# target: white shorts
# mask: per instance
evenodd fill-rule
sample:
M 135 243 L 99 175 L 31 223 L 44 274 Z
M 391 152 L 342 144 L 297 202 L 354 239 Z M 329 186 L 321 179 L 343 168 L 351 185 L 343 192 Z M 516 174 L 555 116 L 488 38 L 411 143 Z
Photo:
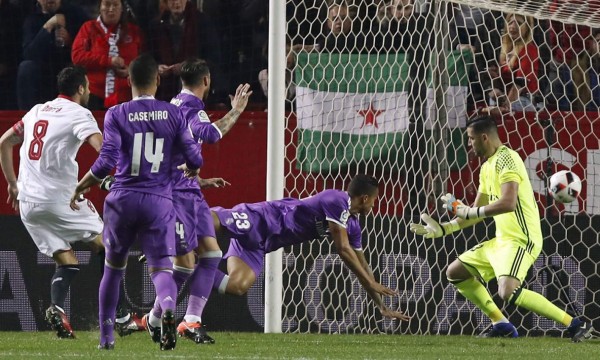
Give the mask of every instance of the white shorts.
M 93 241 L 97 235 L 101 234 L 103 229 L 103 222 L 91 201 L 86 199 L 79 203 L 80 209 L 76 211 L 71 209 L 69 204 L 45 203 L 34 203 L 23 201 L 19 201 L 20 214 L 22 221 L 37 247 L 45 255 L 52 257 L 55 252 L 62 250 L 67 250 L 71 249 L 71 243 L 79 241 L 88 242 Z

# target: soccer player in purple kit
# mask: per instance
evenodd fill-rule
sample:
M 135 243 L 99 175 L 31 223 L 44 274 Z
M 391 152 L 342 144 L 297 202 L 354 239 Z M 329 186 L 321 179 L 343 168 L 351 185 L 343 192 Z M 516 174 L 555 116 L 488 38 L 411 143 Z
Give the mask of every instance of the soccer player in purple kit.
M 263 268 L 265 254 L 286 246 L 297 244 L 319 238 L 329 238 L 334 244 L 339 255 L 347 267 L 353 272 L 381 312 L 383 316 L 400 320 L 410 320 L 409 316 L 400 311 L 391 310 L 383 303 L 381 295 L 391 296 L 398 294 L 376 281 L 364 255 L 361 242 L 361 227 L 358 216 L 369 214 L 379 193 L 377 180 L 370 176 L 359 174 L 354 177 L 348 187 L 348 191 L 326 190 L 304 199 L 285 198 L 280 200 L 263 202 L 252 204 L 239 204 L 230 209 L 218 207 L 211 208 L 216 233 L 231 238 L 228 252 L 224 257 L 227 261 L 228 275 L 218 270 L 212 286 L 221 293 L 243 295 L 253 285 Z
M 129 65 L 129 78 L 132 88 L 133 100 L 110 108 L 105 115 L 103 145 L 99 156 L 88 173 L 79 181 L 71 200 L 71 208 L 78 210 L 77 198 L 91 186 L 100 183 L 116 165 L 115 181 L 112 185 L 110 194 L 105 198 L 104 217 L 106 222 L 103 239 L 106 250 L 105 271 L 100 284 L 99 297 L 100 349 L 114 349 L 114 322 L 120 282 L 127 264 L 129 248 L 136 239 L 140 241 L 162 310 L 160 345 L 161 350 L 172 350 L 176 344 L 176 329 L 174 310 L 176 305 L 177 289 L 173 279 L 169 256 L 175 255 L 175 214 L 172 201 L 172 154 L 183 153 L 187 166 L 195 175 L 202 163 L 199 146 L 193 139 L 179 109 L 174 105 L 153 99 L 160 81 L 157 62 L 150 55 L 141 55 Z
M 177 328 L 178 334 L 186 337 L 200 344 L 214 344 L 214 339 L 208 335 L 202 324 L 201 316 L 212 289 L 212 283 L 219 263 L 222 257 L 222 252 L 217 242 L 210 209 L 201 191 L 198 181 L 185 177 L 182 171 L 173 171 L 173 202 L 176 213 L 176 247 L 177 255 L 173 261 L 173 276 L 179 290 L 187 278 L 190 295 L 185 316 Z M 212 123 L 204 110 L 205 106 L 203 101 L 207 96 L 210 89 L 210 73 L 207 63 L 200 59 L 189 59 L 183 63 L 181 69 L 182 91 L 172 99 L 171 103 L 180 107 L 195 140 L 201 143 L 216 143 L 230 130 L 244 110 L 252 93 L 248 84 L 239 85 L 231 101 L 232 109 L 221 119 Z M 155 306 L 146 317 L 150 330 L 159 324 L 161 312 L 157 301 Z M 183 163 L 182 159 L 174 161 L 175 165 Z M 226 185 L 222 182 L 208 185 Z M 195 267 L 196 255 L 199 263 Z M 209 181 L 218 179 L 205 179 Z

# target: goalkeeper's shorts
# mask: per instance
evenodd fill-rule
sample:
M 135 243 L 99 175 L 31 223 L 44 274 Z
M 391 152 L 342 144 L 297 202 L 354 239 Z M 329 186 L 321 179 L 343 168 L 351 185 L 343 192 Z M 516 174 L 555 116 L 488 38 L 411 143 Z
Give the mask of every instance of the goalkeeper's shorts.
M 459 259 L 472 274 L 487 282 L 494 278 L 499 278 L 503 276 L 510 276 L 515 278 L 522 282 L 525 278 L 529 269 L 533 264 L 539 255 L 541 248 L 536 247 L 529 253 L 524 246 L 515 241 L 499 241 L 495 238 L 488 241 L 483 242 L 477 245 L 460 255 Z

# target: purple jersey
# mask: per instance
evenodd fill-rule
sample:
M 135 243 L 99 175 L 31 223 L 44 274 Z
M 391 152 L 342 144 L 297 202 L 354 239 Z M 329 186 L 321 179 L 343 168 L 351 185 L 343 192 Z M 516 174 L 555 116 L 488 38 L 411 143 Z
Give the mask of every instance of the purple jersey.
M 346 192 L 335 190 L 326 190 L 308 198 L 302 199 L 285 198 L 281 200 L 264 202 L 252 204 L 240 204 L 229 210 L 218 208 L 213 209 L 224 226 L 228 229 L 244 248 L 253 250 L 260 249 L 267 253 L 289 245 L 296 244 L 327 236 L 328 230 L 328 221 L 335 222 L 347 230 L 350 245 L 357 250 L 362 250 L 361 233 L 361 227 L 357 217 L 349 214 L 350 198 Z
M 200 144 L 204 142 L 209 143 L 214 143 L 220 140 L 222 135 L 219 129 L 211 123 L 209 118 L 205 111 L 205 105 L 201 99 L 196 96 L 189 90 L 183 89 L 181 93 L 174 97 L 170 102 L 179 107 L 192 133 L 194 139 Z M 191 191 L 198 192 L 202 198 L 198 182 L 194 179 L 189 179 L 184 176 L 182 172 L 174 170 L 173 174 L 174 190 L 179 191 Z M 174 166 L 177 166 L 177 161 L 183 162 L 183 156 L 179 154 L 175 154 Z
M 182 154 L 190 168 L 199 168 L 202 164 L 199 146 L 192 137 L 179 109 L 174 105 L 155 99 L 151 96 L 143 96 L 110 108 L 105 115 L 104 128 L 104 140 L 99 157 L 92 166 L 91 171 L 97 178 L 104 178 L 116 164 L 115 182 L 110 190 L 126 190 L 154 194 L 171 198 L 172 184 L 173 154 L 178 153 Z

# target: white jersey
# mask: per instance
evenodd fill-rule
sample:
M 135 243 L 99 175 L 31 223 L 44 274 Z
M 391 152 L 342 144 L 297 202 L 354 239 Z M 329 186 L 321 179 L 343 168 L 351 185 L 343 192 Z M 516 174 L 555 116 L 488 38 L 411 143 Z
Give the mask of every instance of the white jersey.
M 18 200 L 36 203 L 68 203 L 78 181 L 78 165 L 75 159 L 81 145 L 91 134 L 100 133 L 97 122 L 89 110 L 66 98 L 60 97 L 44 104 L 39 104 L 33 107 L 22 119 L 22 135 L 24 140 L 20 149 L 20 162 L 18 180 L 18 187 L 19 191 Z M 14 128 L 19 128 L 18 123 Z

